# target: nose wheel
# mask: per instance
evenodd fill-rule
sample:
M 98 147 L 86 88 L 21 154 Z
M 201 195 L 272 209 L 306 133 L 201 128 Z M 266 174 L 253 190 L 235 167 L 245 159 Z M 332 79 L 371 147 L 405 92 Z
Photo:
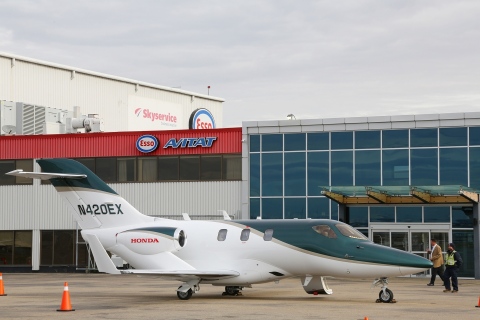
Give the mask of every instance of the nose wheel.
M 386 278 L 378 278 L 380 279 L 375 279 L 372 285 L 372 287 L 378 286 L 381 285 L 382 287 L 379 293 L 379 299 L 376 300 L 376 302 L 391 303 L 397 302 L 392 298 L 394 297 L 393 292 L 389 289 L 387 287 L 388 283 L 388 279 Z

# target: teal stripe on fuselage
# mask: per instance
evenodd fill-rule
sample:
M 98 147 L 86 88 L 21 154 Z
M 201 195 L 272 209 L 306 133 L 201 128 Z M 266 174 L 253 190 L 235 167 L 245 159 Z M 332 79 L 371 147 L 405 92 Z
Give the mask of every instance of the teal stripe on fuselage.
M 72 159 L 41 159 L 36 161 L 42 169 L 42 172 L 72 174 L 84 174 L 88 177 L 81 179 L 64 179 L 57 178 L 49 179 L 54 187 L 64 187 L 83 188 L 97 190 L 109 193 L 118 194 L 90 170 L 82 164 Z
M 174 237 L 175 232 L 177 229 L 178 228 L 168 227 L 144 227 L 146 228 L 142 228 L 126 230 L 125 232 L 131 232 L 136 231 L 140 232 L 145 231 L 149 232 L 156 233 L 172 237 Z

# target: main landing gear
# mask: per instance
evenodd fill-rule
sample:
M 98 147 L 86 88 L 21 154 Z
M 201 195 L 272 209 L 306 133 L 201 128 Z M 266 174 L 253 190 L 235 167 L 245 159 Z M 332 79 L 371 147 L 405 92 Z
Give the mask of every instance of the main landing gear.
M 397 302 L 393 299 L 393 292 L 389 289 L 387 287 L 388 283 L 388 279 L 386 278 L 378 278 L 380 279 L 375 279 L 372 285 L 372 287 L 378 286 L 381 285 L 382 287 L 380 292 L 379 293 L 379 299 L 376 300 L 376 302 L 391 303 Z
M 225 288 L 225 292 L 222 293 L 222 296 L 228 295 L 231 296 L 240 296 L 242 295 L 241 291 L 243 288 L 244 287 L 236 286 L 226 286 Z
M 192 296 L 192 295 L 200 290 L 199 282 L 201 281 L 197 280 L 191 280 L 181 285 L 177 290 L 177 297 L 181 300 L 189 300 Z

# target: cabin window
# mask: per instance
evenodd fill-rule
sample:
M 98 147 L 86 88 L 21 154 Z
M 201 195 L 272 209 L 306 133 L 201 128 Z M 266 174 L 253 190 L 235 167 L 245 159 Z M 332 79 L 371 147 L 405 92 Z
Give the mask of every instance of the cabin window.
M 337 238 L 337 236 L 336 234 L 330 226 L 326 225 L 319 225 L 312 227 L 314 231 L 315 231 L 321 235 L 326 237 L 329 238 L 333 239 Z
M 242 240 L 240 241 L 248 241 L 250 233 L 250 229 L 246 229 L 242 230 L 240 239 Z
M 217 239 L 219 241 L 225 241 L 227 234 L 227 229 L 220 229 L 218 234 Z
M 273 237 L 273 229 L 267 229 L 266 231 L 265 229 L 264 235 L 263 237 L 264 241 L 271 241 Z
M 362 233 L 350 226 L 345 224 L 336 224 L 337 229 L 341 232 L 341 234 L 347 237 L 356 239 L 369 240 Z

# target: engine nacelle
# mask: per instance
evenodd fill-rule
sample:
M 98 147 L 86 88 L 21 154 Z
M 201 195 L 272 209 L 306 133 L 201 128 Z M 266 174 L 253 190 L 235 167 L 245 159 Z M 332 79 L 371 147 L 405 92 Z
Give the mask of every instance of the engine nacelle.
M 180 229 L 167 227 L 151 227 L 139 229 L 129 230 L 117 234 L 117 243 L 123 245 L 132 251 L 139 254 L 148 255 L 156 254 L 164 252 L 171 252 L 178 251 L 186 245 L 186 235 L 184 231 Z

